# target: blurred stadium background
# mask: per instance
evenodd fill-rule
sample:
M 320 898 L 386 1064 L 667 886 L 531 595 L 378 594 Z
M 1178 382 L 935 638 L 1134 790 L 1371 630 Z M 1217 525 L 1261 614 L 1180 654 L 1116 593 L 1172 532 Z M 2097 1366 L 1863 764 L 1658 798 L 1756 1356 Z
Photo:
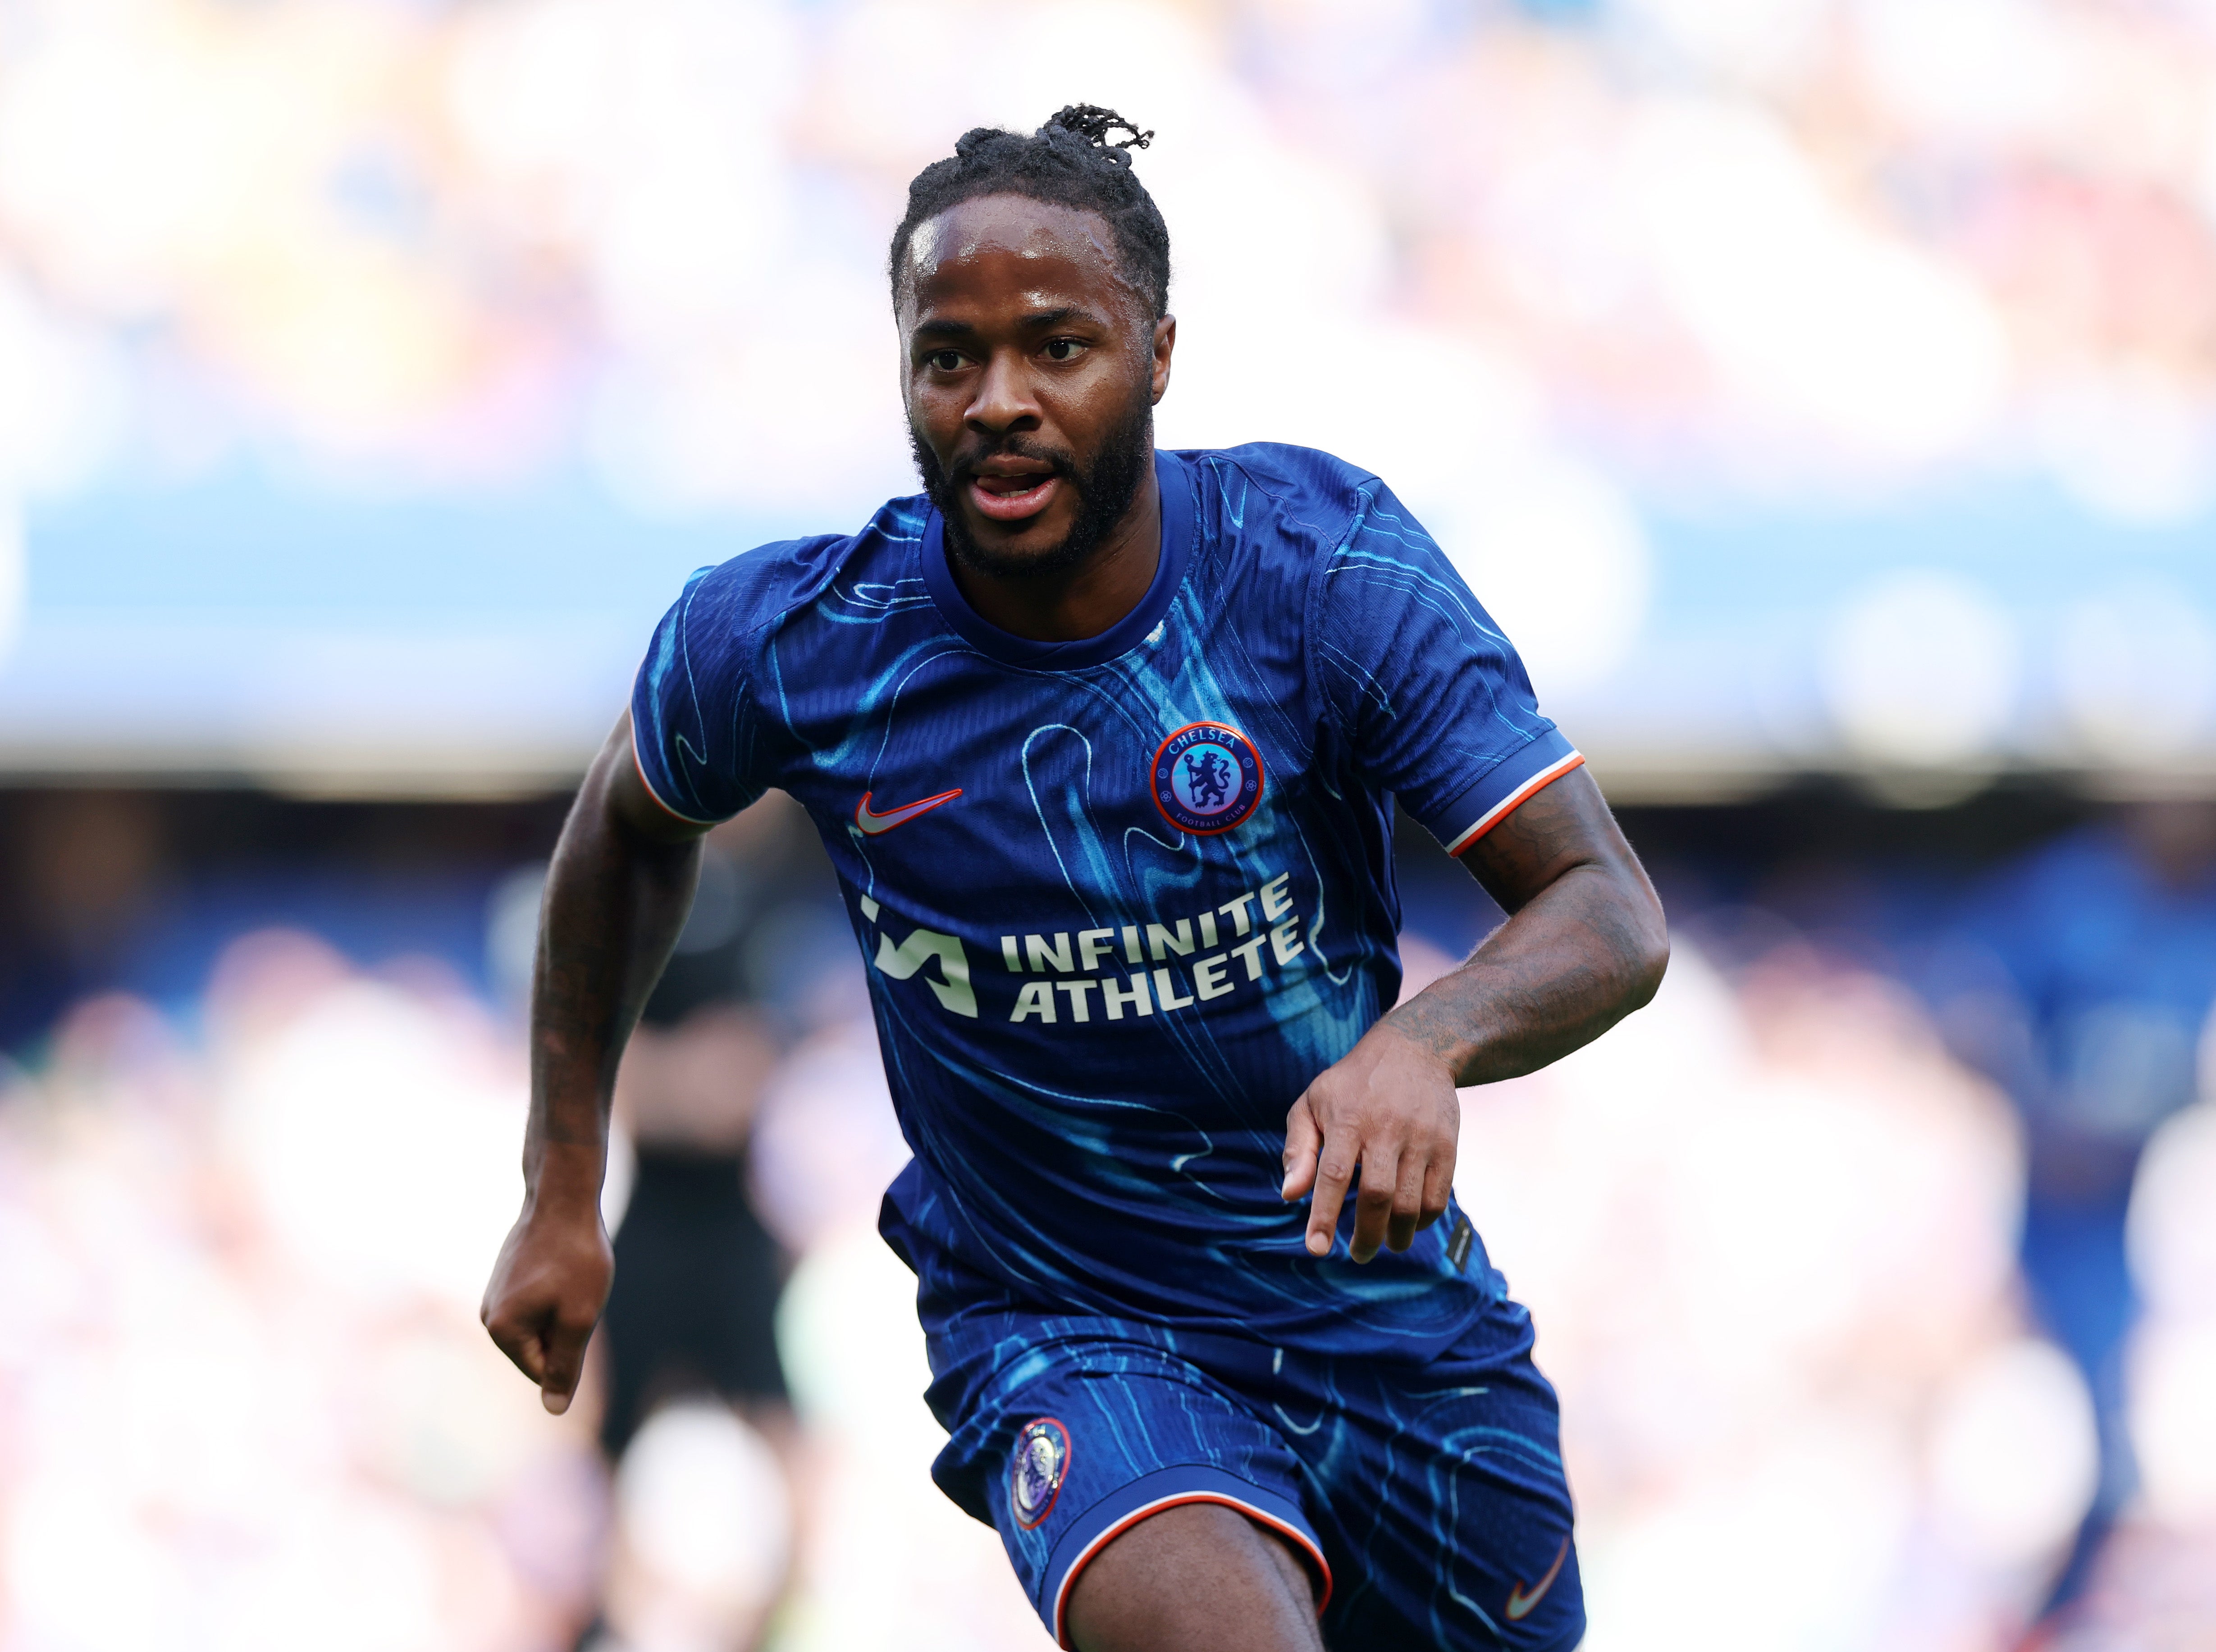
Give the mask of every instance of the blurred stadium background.
M 789 1396 L 728 1408 L 666 1383 L 622 1431 L 545 1416 L 475 1326 L 477 1295 L 520 1192 L 520 1009 L 539 875 L 571 781 L 619 706 L 649 626 L 691 568 L 910 490 L 880 261 L 908 177 L 975 122 L 1031 126 L 1064 101 L 1114 103 L 1160 133 L 1140 163 L 1173 230 L 1180 349 L 1163 443 L 1308 440 L 1381 470 L 1462 562 L 1654 866 L 1679 938 L 1661 1000 L 1601 1044 L 1532 1080 L 1467 1094 L 1462 1194 L 1541 1328 L 1581 1506 L 1594 1652 L 2003 1652 L 2073 1563 L 2072 1652 L 2216 1648 L 2216 1115 L 2204 1035 L 2216 986 L 2216 4 L 2194 0 L 0 0 L 0 1647 L 10 1652 L 291 1648 L 834 1651 L 1044 1646 L 992 1538 L 939 1497 L 907 1275 L 870 1231 L 877 1193 L 900 1161 L 850 940 L 805 824 L 774 798 L 721 833 L 657 1023 L 627 1068 L 612 1221 L 656 1153 L 743 1168 L 751 1212 L 791 1268 L 773 1320 Z M 1419 832 L 1401 845 L 1417 985 L 1495 920 Z

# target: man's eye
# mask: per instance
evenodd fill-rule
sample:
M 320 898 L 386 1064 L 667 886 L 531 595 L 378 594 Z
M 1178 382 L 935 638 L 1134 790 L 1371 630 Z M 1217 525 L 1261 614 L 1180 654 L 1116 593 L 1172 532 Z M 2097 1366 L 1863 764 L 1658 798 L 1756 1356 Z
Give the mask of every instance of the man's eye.
M 1050 359 L 1058 362 L 1070 361 L 1085 347 L 1081 342 L 1073 339 L 1059 338 L 1050 341 L 1043 348 Z
M 959 353 L 951 350 L 944 350 L 932 353 L 926 359 L 927 365 L 935 370 L 950 372 L 957 370 L 961 364 L 962 358 Z

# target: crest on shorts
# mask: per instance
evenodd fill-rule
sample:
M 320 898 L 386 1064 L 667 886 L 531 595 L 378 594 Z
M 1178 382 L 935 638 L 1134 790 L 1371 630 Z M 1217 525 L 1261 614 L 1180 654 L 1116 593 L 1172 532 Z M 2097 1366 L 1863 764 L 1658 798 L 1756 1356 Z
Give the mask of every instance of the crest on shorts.
M 1249 819 L 1261 799 L 1265 781 L 1263 763 L 1254 744 L 1240 731 L 1221 722 L 1203 721 L 1185 725 L 1163 740 L 1154 758 L 1151 773 L 1152 789 L 1160 813 L 1174 826 L 1200 835 L 1211 835 L 1232 829 Z
M 1069 1440 L 1064 1426 L 1056 1419 L 1043 1416 L 1027 1423 L 1018 1436 L 1012 1472 L 1010 1496 L 1012 1510 L 1019 1525 L 1025 1529 L 1035 1528 L 1051 1510 L 1066 1476 L 1069 1458 Z

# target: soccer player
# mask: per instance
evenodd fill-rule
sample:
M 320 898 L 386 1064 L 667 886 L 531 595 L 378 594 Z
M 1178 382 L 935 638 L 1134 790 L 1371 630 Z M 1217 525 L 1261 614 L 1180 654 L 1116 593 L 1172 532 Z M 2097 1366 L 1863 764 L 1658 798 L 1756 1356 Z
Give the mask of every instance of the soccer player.
M 1667 958 L 1660 907 L 1574 749 L 1539 710 L 1519 660 L 1434 543 L 1376 476 L 1324 453 L 1278 445 L 1157 452 L 1151 415 L 1171 380 L 1168 233 L 1130 157 L 1148 138 L 1111 112 L 1077 105 L 1028 137 L 979 128 L 916 178 L 889 258 L 906 405 L 926 494 L 888 503 L 859 532 L 767 545 L 695 575 L 654 636 L 629 709 L 588 774 L 553 860 L 539 949 L 526 1203 L 488 1287 L 487 1326 L 557 1412 L 568 1405 L 611 1273 L 597 1207 L 610 1088 L 625 1035 L 685 917 L 699 835 L 776 785 L 805 804 L 835 866 L 865 960 L 891 1092 L 914 1158 L 884 1196 L 881 1231 L 917 1274 L 934 1411 L 951 1434 L 933 1477 L 958 1506 L 994 1526 L 1050 1632 L 1085 1652 L 1573 1647 L 1585 1625 L 1553 1392 L 1531 1364 L 1532 1330 L 1451 1198 L 1462 1086 L 1528 1072 L 1590 1040 L 1652 997 Z M 1391 822 L 1396 800 L 1459 856 L 1511 916 L 1458 970 L 1400 1006 Z M 1253 341 L 1312 361 L 1317 396 L 1363 396 L 1360 368 L 1322 335 Z

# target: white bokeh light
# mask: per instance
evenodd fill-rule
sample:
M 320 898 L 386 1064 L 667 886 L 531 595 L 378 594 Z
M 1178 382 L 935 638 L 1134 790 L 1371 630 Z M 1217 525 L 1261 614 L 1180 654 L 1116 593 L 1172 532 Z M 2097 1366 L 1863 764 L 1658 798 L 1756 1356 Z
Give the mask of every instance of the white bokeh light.
M 1749 394 L 1873 461 L 1930 459 L 1970 442 L 1996 410 L 2007 384 L 2008 349 L 1998 320 L 1976 286 L 1945 265 L 1850 214 L 1827 191 L 1808 157 L 1775 120 L 1751 108 L 1707 102 L 1660 102 L 1635 118 L 1627 160 L 1664 292 L 1720 370 Z
M 2064 616 L 2054 663 L 2065 713 L 2080 747 L 2096 762 L 2113 764 L 2171 758 L 2193 747 L 2216 711 L 2216 629 L 2192 595 L 2171 582 L 2143 580 L 2078 602 Z
M 1439 505 L 1424 519 L 1480 599 L 1518 648 L 1541 696 L 1587 691 L 1605 681 L 1627 656 L 1646 617 L 1653 586 L 1652 555 L 1638 519 L 1617 489 L 1597 471 L 1565 457 L 1542 452 L 1513 464 L 1473 460 L 1461 491 L 1439 491 Z
M 1757 80 L 1788 77 L 1806 68 L 1813 53 L 1821 49 L 1832 7 L 1830 0 L 1634 0 L 1626 9 L 1634 15 L 1654 25 L 1677 46 L 1699 59 L 1730 74 Z
M 9 489 L 0 486 L 0 661 L 3 661 L 14 646 L 22 626 L 28 587 L 28 553 L 20 504 Z
M 2159 1324 L 2142 1333 L 2134 1348 L 2132 1361 L 2131 1430 L 2146 1501 L 2156 1518 L 2182 1530 L 2203 1529 L 2216 1518 L 2216 1409 L 2209 1402 L 2216 1389 L 2216 1317 L 2196 1323 Z
M 1589 1568 L 1587 1652 L 1776 1652 L 1777 1649 L 1875 1645 L 1886 1590 L 1915 1514 L 1911 1466 L 1901 1441 L 1876 1418 L 1846 1413 L 1810 1417 L 1758 1457 L 1731 1465 L 1700 1489 L 1595 1544 Z M 1714 1609 L 1721 1576 L 1728 1576 L 1730 1610 Z
M 2142 371 L 2076 375 L 2054 385 L 2034 406 L 2032 427 L 2036 449 L 2057 478 L 2074 497 L 2105 518 L 2135 525 L 2173 524 L 2195 519 L 2216 500 L 2216 397 L 2180 377 Z
M 2026 1339 L 1996 1347 L 1956 1377 L 1942 1399 L 1930 1445 L 1930 1471 L 1942 1514 L 1958 1539 L 1999 1565 L 2035 1563 L 2065 1545 L 2090 1502 L 2099 1470 L 2091 1399 L 2070 1360 L 2049 1343 Z
M 1908 570 L 1881 579 L 1840 610 L 1832 621 L 1819 666 L 1824 697 L 1850 750 L 1868 761 L 1932 768 L 1984 758 L 1997 747 L 2013 713 L 2019 684 L 2020 646 L 2014 625 L 2001 606 L 1980 587 L 1959 575 L 1931 570 Z
M 1953 132 L 2028 136 L 2058 128 L 2073 114 L 2085 83 L 2084 41 L 2074 37 L 2069 8 L 2042 5 L 2033 0 L 1861 0 L 1852 9 L 1856 40 L 1880 95 L 1905 113 Z
M 482 1293 L 487 1259 L 496 1255 L 519 1204 L 522 1187 L 514 1151 L 524 1119 L 524 1093 L 508 1078 L 460 1063 L 436 1012 L 391 989 L 361 981 L 323 996 L 242 1067 L 231 1094 L 226 1124 L 272 1219 L 301 1259 L 337 1286 L 386 1302 L 422 1293 L 472 1310 Z M 394 1188 L 409 1189 L 404 1210 L 391 1207 Z
M 786 1570 L 792 1538 L 792 1509 L 785 1475 L 770 1446 L 727 1407 L 711 1399 L 666 1405 L 648 1419 L 628 1446 L 616 1476 L 614 1497 L 619 1546 L 607 1611 L 623 1652 L 680 1652 L 729 1643 L 754 1615 L 767 1608 Z
M 126 378 L 110 344 L 97 334 L 65 325 L 27 285 L 0 265 L 0 491 L 65 492 L 83 485 L 96 470 L 116 441 L 126 395 Z
M 2135 1282 L 2158 1315 L 2182 1322 L 2203 1321 L 2216 1324 L 2216 1200 L 2209 1196 L 2216 1186 L 2216 1102 L 2204 1101 L 2165 1120 L 2151 1138 L 2133 1188 L 2128 1229 Z

